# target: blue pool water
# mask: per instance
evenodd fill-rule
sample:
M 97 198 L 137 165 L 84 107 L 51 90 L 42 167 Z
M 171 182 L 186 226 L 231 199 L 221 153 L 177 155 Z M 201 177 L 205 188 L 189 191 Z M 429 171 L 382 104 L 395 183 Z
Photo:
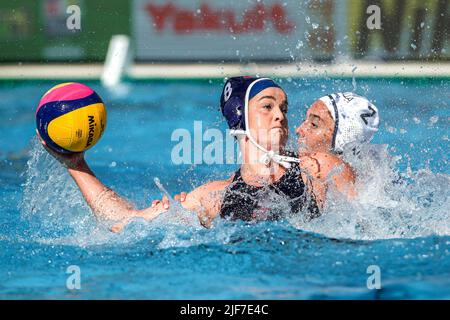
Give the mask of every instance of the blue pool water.
M 171 212 L 150 223 L 135 220 L 120 234 L 112 234 L 104 223 L 95 220 L 73 182 L 62 167 L 45 153 L 34 137 L 34 111 L 41 95 L 56 82 L 5 82 L 0 84 L 0 299 L 80 299 L 118 298 L 123 299 L 405 299 L 450 298 L 450 175 L 449 159 L 450 89 L 448 80 L 356 79 L 356 89 L 352 79 L 282 79 L 290 101 L 289 122 L 294 146 L 294 129 L 303 119 L 307 106 L 322 95 L 337 91 L 355 91 L 374 100 L 381 113 L 382 125 L 373 142 L 372 157 L 354 165 L 361 170 L 358 200 L 350 206 L 332 199 L 322 218 L 305 223 L 294 218 L 285 221 L 250 224 L 219 221 L 209 231 L 194 224 L 187 226 L 170 219 Z M 108 125 L 102 140 L 85 156 L 99 179 L 141 208 L 162 195 L 152 181 L 157 176 L 171 193 L 189 190 L 208 180 L 228 178 L 236 165 L 174 165 L 171 160 L 171 151 L 176 142 L 171 141 L 171 133 L 179 127 L 194 131 L 194 121 L 201 120 L 203 129 L 218 128 L 223 131 L 226 127 L 218 109 L 218 100 L 222 85 L 221 81 L 128 82 L 123 88 L 110 92 L 96 83 L 85 82 L 102 96 L 108 108 Z M 79 266 L 81 273 L 81 290 L 67 290 L 67 268 L 71 265 Z M 367 285 L 367 267 L 377 265 L 381 272 L 381 290 L 368 290 Z

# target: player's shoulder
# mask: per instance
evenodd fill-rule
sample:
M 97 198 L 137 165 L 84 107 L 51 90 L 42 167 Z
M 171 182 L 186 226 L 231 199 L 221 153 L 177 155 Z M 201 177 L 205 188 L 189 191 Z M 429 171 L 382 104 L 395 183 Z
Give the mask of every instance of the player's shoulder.
M 200 186 L 195 189 L 196 193 L 201 193 L 219 191 L 224 189 L 231 184 L 232 180 L 232 178 L 224 180 L 216 180 L 208 182 Z
M 328 176 L 333 170 L 339 169 L 339 174 L 354 179 L 354 174 L 352 169 L 342 158 L 337 155 L 332 154 L 323 152 L 315 152 L 307 154 L 301 157 L 302 162 L 307 169 L 309 168 L 310 173 L 314 175 L 319 178 L 324 178 Z M 335 173 L 338 174 L 338 172 Z
M 311 154 L 311 156 L 319 161 L 322 166 L 324 170 L 330 170 L 337 165 L 344 165 L 345 163 L 340 157 L 334 154 L 322 152 L 316 152 Z
M 226 180 L 218 180 L 209 182 L 204 185 L 204 188 L 212 191 L 216 191 L 222 189 L 223 189 L 230 185 L 231 181 L 228 179 Z

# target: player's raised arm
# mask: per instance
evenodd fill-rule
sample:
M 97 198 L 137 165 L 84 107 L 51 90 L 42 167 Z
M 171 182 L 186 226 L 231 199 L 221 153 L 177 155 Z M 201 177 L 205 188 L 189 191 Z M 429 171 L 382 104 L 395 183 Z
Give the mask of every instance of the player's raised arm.
M 147 219 L 152 219 L 165 210 L 160 206 L 151 207 L 143 210 L 136 210 L 133 205 L 106 186 L 98 179 L 89 167 L 84 158 L 84 151 L 94 146 L 102 136 L 106 126 L 106 108 L 98 94 L 87 86 L 79 83 L 63 83 L 52 88 L 44 94 L 40 101 L 36 111 L 37 134 L 47 151 L 65 166 L 79 188 L 88 204 L 96 216 L 102 219 L 113 220 L 125 220 L 134 217 L 143 217 Z
M 88 165 L 84 158 L 84 153 L 62 154 L 55 152 L 51 149 L 42 141 L 47 151 L 59 161 L 67 168 L 69 173 L 76 183 L 87 203 L 98 218 L 117 221 L 122 220 L 127 220 L 134 217 L 142 217 L 148 220 L 153 219 L 166 210 L 162 204 L 141 210 L 136 209 L 132 204 L 120 196 L 111 189 L 107 187 L 97 178 Z

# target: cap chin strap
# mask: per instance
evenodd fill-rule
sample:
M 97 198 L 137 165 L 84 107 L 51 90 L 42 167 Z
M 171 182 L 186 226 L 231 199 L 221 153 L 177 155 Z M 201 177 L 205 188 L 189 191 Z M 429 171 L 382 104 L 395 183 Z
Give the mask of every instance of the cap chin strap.
M 233 136 L 247 136 L 251 143 L 264 153 L 260 158 L 259 162 L 267 166 L 269 165 L 271 161 L 272 161 L 281 165 L 288 170 L 291 166 L 291 162 L 301 163 L 299 159 L 294 157 L 284 156 L 274 152 L 273 150 L 268 151 L 256 142 L 251 135 L 249 131 L 245 130 L 230 130 L 230 134 Z
M 249 129 L 248 105 L 249 101 L 249 94 L 254 84 L 262 80 L 266 80 L 269 78 L 261 78 L 251 83 L 246 92 L 245 99 L 245 124 L 246 130 L 230 130 L 230 134 L 233 136 L 247 136 L 251 143 L 264 153 L 259 160 L 259 162 L 264 164 L 264 165 L 268 166 L 272 161 L 281 165 L 287 169 L 291 167 L 291 162 L 299 163 L 301 161 L 294 157 L 284 156 L 274 152 L 273 149 L 269 151 L 257 143 L 255 139 L 252 136 Z

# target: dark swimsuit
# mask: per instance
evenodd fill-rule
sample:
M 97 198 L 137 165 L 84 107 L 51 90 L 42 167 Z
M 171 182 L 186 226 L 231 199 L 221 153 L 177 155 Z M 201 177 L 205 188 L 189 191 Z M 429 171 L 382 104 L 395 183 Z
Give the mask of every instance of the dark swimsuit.
M 265 186 L 259 187 L 246 184 L 242 178 L 240 169 L 236 171 L 232 183 L 227 187 L 220 212 L 221 217 L 233 220 L 242 220 L 246 221 L 259 220 L 277 220 L 286 215 L 286 210 L 283 210 L 282 206 L 288 204 L 288 209 L 294 214 L 307 211 L 305 218 L 309 220 L 320 215 L 319 209 L 314 198 L 309 195 L 302 178 L 300 169 L 298 163 L 293 163 L 291 166 L 279 180 L 272 184 Z M 270 209 L 264 208 L 264 202 L 272 202 L 272 207 L 278 207 L 278 211 Z

